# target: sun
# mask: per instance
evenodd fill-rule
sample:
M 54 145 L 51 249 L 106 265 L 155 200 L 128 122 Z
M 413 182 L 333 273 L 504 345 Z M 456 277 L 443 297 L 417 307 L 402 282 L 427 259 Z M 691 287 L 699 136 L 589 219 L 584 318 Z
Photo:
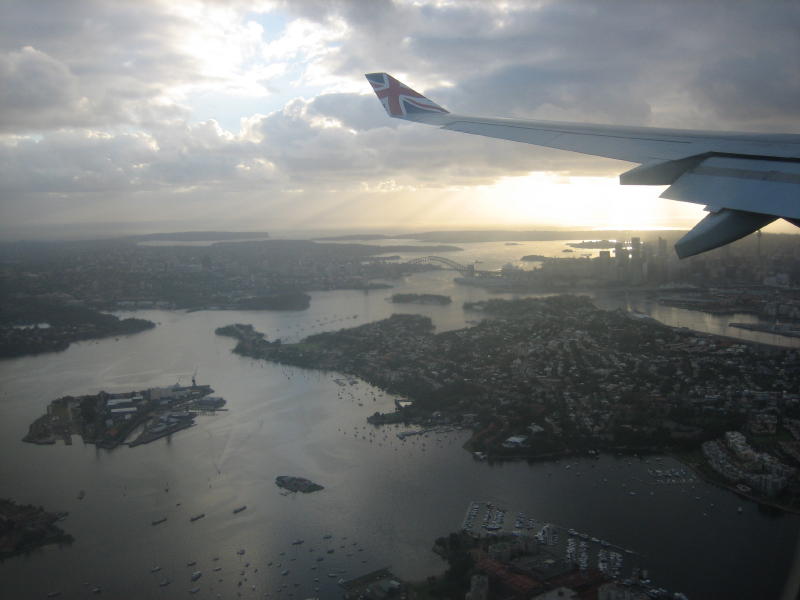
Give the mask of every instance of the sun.
M 661 186 L 620 186 L 617 177 L 589 177 L 567 176 L 555 173 L 535 172 L 524 176 L 503 178 L 492 185 L 482 186 L 473 191 L 475 209 L 481 218 L 501 224 L 524 226 L 535 224 L 561 228 L 577 227 L 582 228 L 616 230 L 680 229 L 690 228 L 706 214 L 700 205 L 665 200 L 658 197 L 665 188 Z

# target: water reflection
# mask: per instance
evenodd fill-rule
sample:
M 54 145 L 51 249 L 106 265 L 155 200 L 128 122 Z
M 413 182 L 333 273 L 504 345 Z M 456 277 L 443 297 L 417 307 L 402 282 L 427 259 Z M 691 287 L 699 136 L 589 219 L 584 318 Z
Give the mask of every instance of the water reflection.
M 307 312 L 198 312 L 144 311 L 137 315 L 160 323 L 156 329 L 132 336 L 76 344 L 63 353 L 1 361 L 0 495 L 71 512 L 63 526 L 77 538 L 74 546 L 47 550 L 0 564 L 4 593 L 14 598 L 39 598 L 61 589 L 66 597 L 86 597 L 88 586 L 101 586 L 106 597 L 168 598 L 188 593 L 191 571 L 202 570 L 197 598 L 275 595 L 284 584 L 298 596 L 340 597 L 332 572 L 348 576 L 389 564 L 402 577 L 420 578 L 436 572 L 443 564 L 430 550 L 433 540 L 458 528 L 470 500 L 491 501 L 536 518 L 585 531 L 643 553 L 658 583 L 699 597 L 770 597 L 779 591 L 798 529 L 797 517 L 766 515 L 749 503 L 739 515 L 740 498 L 700 482 L 664 487 L 647 482 L 645 461 L 610 456 L 553 463 L 479 463 L 462 450 L 464 432 L 398 439 L 396 429 L 374 429 L 364 421 L 370 412 L 391 408 L 393 399 L 363 383 L 339 385 L 337 375 L 263 363 L 231 354 L 232 340 L 213 335 L 214 328 L 235 322 L 251 323 L 271 339 L 297 340 L 312 333 L 378 320 L 398 311 L 429 314 L 440 331 L 463 327 L 475 316 L 461 310 L 461 303 L 490 297 L 483 289 L 458 287 L 449 272 L 428 272 L 397 282 L 398 290 L 316 292 Z M 154 444 L 109 452 L 76 442 L 73 446 L 38 447 L 20 443 L 20 438 L 50 400 L 63 395 L 139 389 L 188 381 L 196 368 L 198 382 L 211 384 L 228 402 L 229 412 L 199 418 L 197 426 Z M 393 291 L 444 293 L 455 299 L 450 306 L 394 305 L 385 300 Z M 311 495 L 285 495 L 273 484 L 276 475 L 300 475 L 322 483 L 326 490 Z M 631 305 L 671 324 L 686 325 L 684 311 L 644 303 Z M 720 319 L 693 312 L 691 325 L 725 333 Z M 505 247 L 499 247 L 494 262 L 504 260 Z M 648 493 L 629 496 L 632 485 Z M 207 516 L 193 523 L 189 519 L 200 512 Z M 168 520 L 155 527 L 151 523 L 162 516 Z

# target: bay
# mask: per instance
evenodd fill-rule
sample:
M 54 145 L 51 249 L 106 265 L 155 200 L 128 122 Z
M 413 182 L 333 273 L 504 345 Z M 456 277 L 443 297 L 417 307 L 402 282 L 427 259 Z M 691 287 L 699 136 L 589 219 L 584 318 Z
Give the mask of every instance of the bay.
M 393 399 L 361 382 L 341 384 L 339 375 L 273 365 L 231 354 L 232 340 L 214 335 L 214 328 L 234 322 L 251 323 L 270 338 L 295 341 L 309 334 L 374 321 L 399 311 L 429 314 L 440 331 L 463 327 L 476 316 L 462 311 L 461 303 L 491 297 L 483 290 L 458 286 L 447 271 L 410 276 L 393 290 L 315 292 L 307 312 L 213 312 L 139 311 L 135 315 L 159 322 L 158 328 L 132 336 L 74 344 L 64 352 L 0 361 L 0 496 L 71 512 L 62 526 L 77 539 L 70 547 L 51 547 L 0 563 L 3 597 L 39 598 L 60 589 L 64 598 L 86 598 L 94 585 L 113 598 L 173 598 L 198 585 L 198 598 L 260 597 L 341 597 L 335 581 L 388 565 L 401 577 L 416 579 L 440 572 L 444 564 L 430 549 L 435 538 L 459 529 L 469 501 L 490 501 L 538 519 L 572 527 L 641 553 L 656 583 L 696 598 L 777 597 L 789 564 L 800 523 L 795 515 L 771 515 L 723 490 L 698 481 L 658 486 L 646 477 L 655 460 L 608 456 L 538 464 L 475 462 L 461 447 L 466 433 L 419 435 L 400 441 L 394 428 L 375 429 L 365 423 L 367 414 L 392 407 Z M 20 442 L 29 425 L 55 397 L 110 391 L 123 391 L 188 382 L 196 368 L 198 383 L 207 383 L 228 400 L 228 411 L 199 419 L 197 426 L 146 446 L 105 451 L 74 438 L 73 446 L 34 446 Z M 394 305 L 386 300 L 393 292 L 431 292 L 452 295 L 454 302 L 447 306 Z M 326 486 L 323 491 L 308 495 L 283 495 L 273 479 L 282 474 L 305 476 Z M 494 246 L 497 263 L 521 248 Z M 654 317 L 667 320 L 683 313 L 652 311 Z M 688 326 L 717 326 L 702 317 Z M 197 584 L 188 579 L 194 569 L 204 572 Z M 680 466 L 666 456 L 659 462 L 664 468 Z M 153 527 L 150 522 L 163 516 L 168 521 Z M 192 523 L 188 518 L 201 513 L 207 516 Z

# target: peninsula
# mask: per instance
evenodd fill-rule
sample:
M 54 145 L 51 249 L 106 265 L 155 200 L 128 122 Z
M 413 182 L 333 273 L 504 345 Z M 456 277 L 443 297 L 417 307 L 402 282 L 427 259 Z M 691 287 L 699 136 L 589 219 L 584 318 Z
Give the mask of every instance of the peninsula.
M 121 319 L 115 316 L 88 307 L 69 304 L 64 301 L 34 297 L 0 299 L 0 358 L 6 358 L 65 350 L 74 342 L 91 339 L 97 339 L 138 333 L 155 327 L 154 323 L 145 319 L 131 318 Z
M 800 507 L 798 472 L 799 459 L 786 453 L 800 443 L 800 428 L 794 428 L 795 441 L 788 442 L 781 426 L 800 418 L 800 368 L 795 350 L 746 343 L 668 326 L 621 311 L 600 311 L 586 297 L 559 296 L 540 299 L 494 300 L 465 304 L 465 309 L 487 317 L 474 327 L 436 334 L 429 317 L 406 314 L 340 331 L 313 335 L 293 345 L 270 341 L 252 328 L 238 327 L 235 353 L 308 368 L 333 370 L 357 377 L 410 401 L 397 403 L 396 412 L 372 415 L 370 421 L 377 424 L 403 422 L 427 427 L 458 426 L 473 432 L 465 446 L 479 458 L 498 459 L 511 458 L 544 459 L 599 450 L 630 453 L 674 451 L 699 452 L 703 442 L 717 439 L 729 431 L 751 432 L 754 451 L 773 456 L 775 461 L 765 460 L 768 478 L 740 470 L 742 481 L 776 504 L 793 510 Z
M 66 517 L 68 513 L 48 513 L 43 508 L 30 505 L 20 505 L 8 499 L 0 499 L 0 560 L 31 551 L 44 545 L 56 543 L 61 544 L 70 544 L 74 538 L 59 528 L 55 523 Z

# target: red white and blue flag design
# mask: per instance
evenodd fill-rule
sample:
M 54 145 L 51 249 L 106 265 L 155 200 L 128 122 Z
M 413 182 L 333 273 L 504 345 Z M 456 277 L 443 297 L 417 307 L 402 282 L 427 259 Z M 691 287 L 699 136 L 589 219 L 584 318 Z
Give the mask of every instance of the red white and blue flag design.
M 372 73 L 365 75 L 388 114 L 392 117 L 406 118 L 420 115 L 422 113 L 429 113 L 448 114 L 447 110 L 420 94 L 386 73 Z

